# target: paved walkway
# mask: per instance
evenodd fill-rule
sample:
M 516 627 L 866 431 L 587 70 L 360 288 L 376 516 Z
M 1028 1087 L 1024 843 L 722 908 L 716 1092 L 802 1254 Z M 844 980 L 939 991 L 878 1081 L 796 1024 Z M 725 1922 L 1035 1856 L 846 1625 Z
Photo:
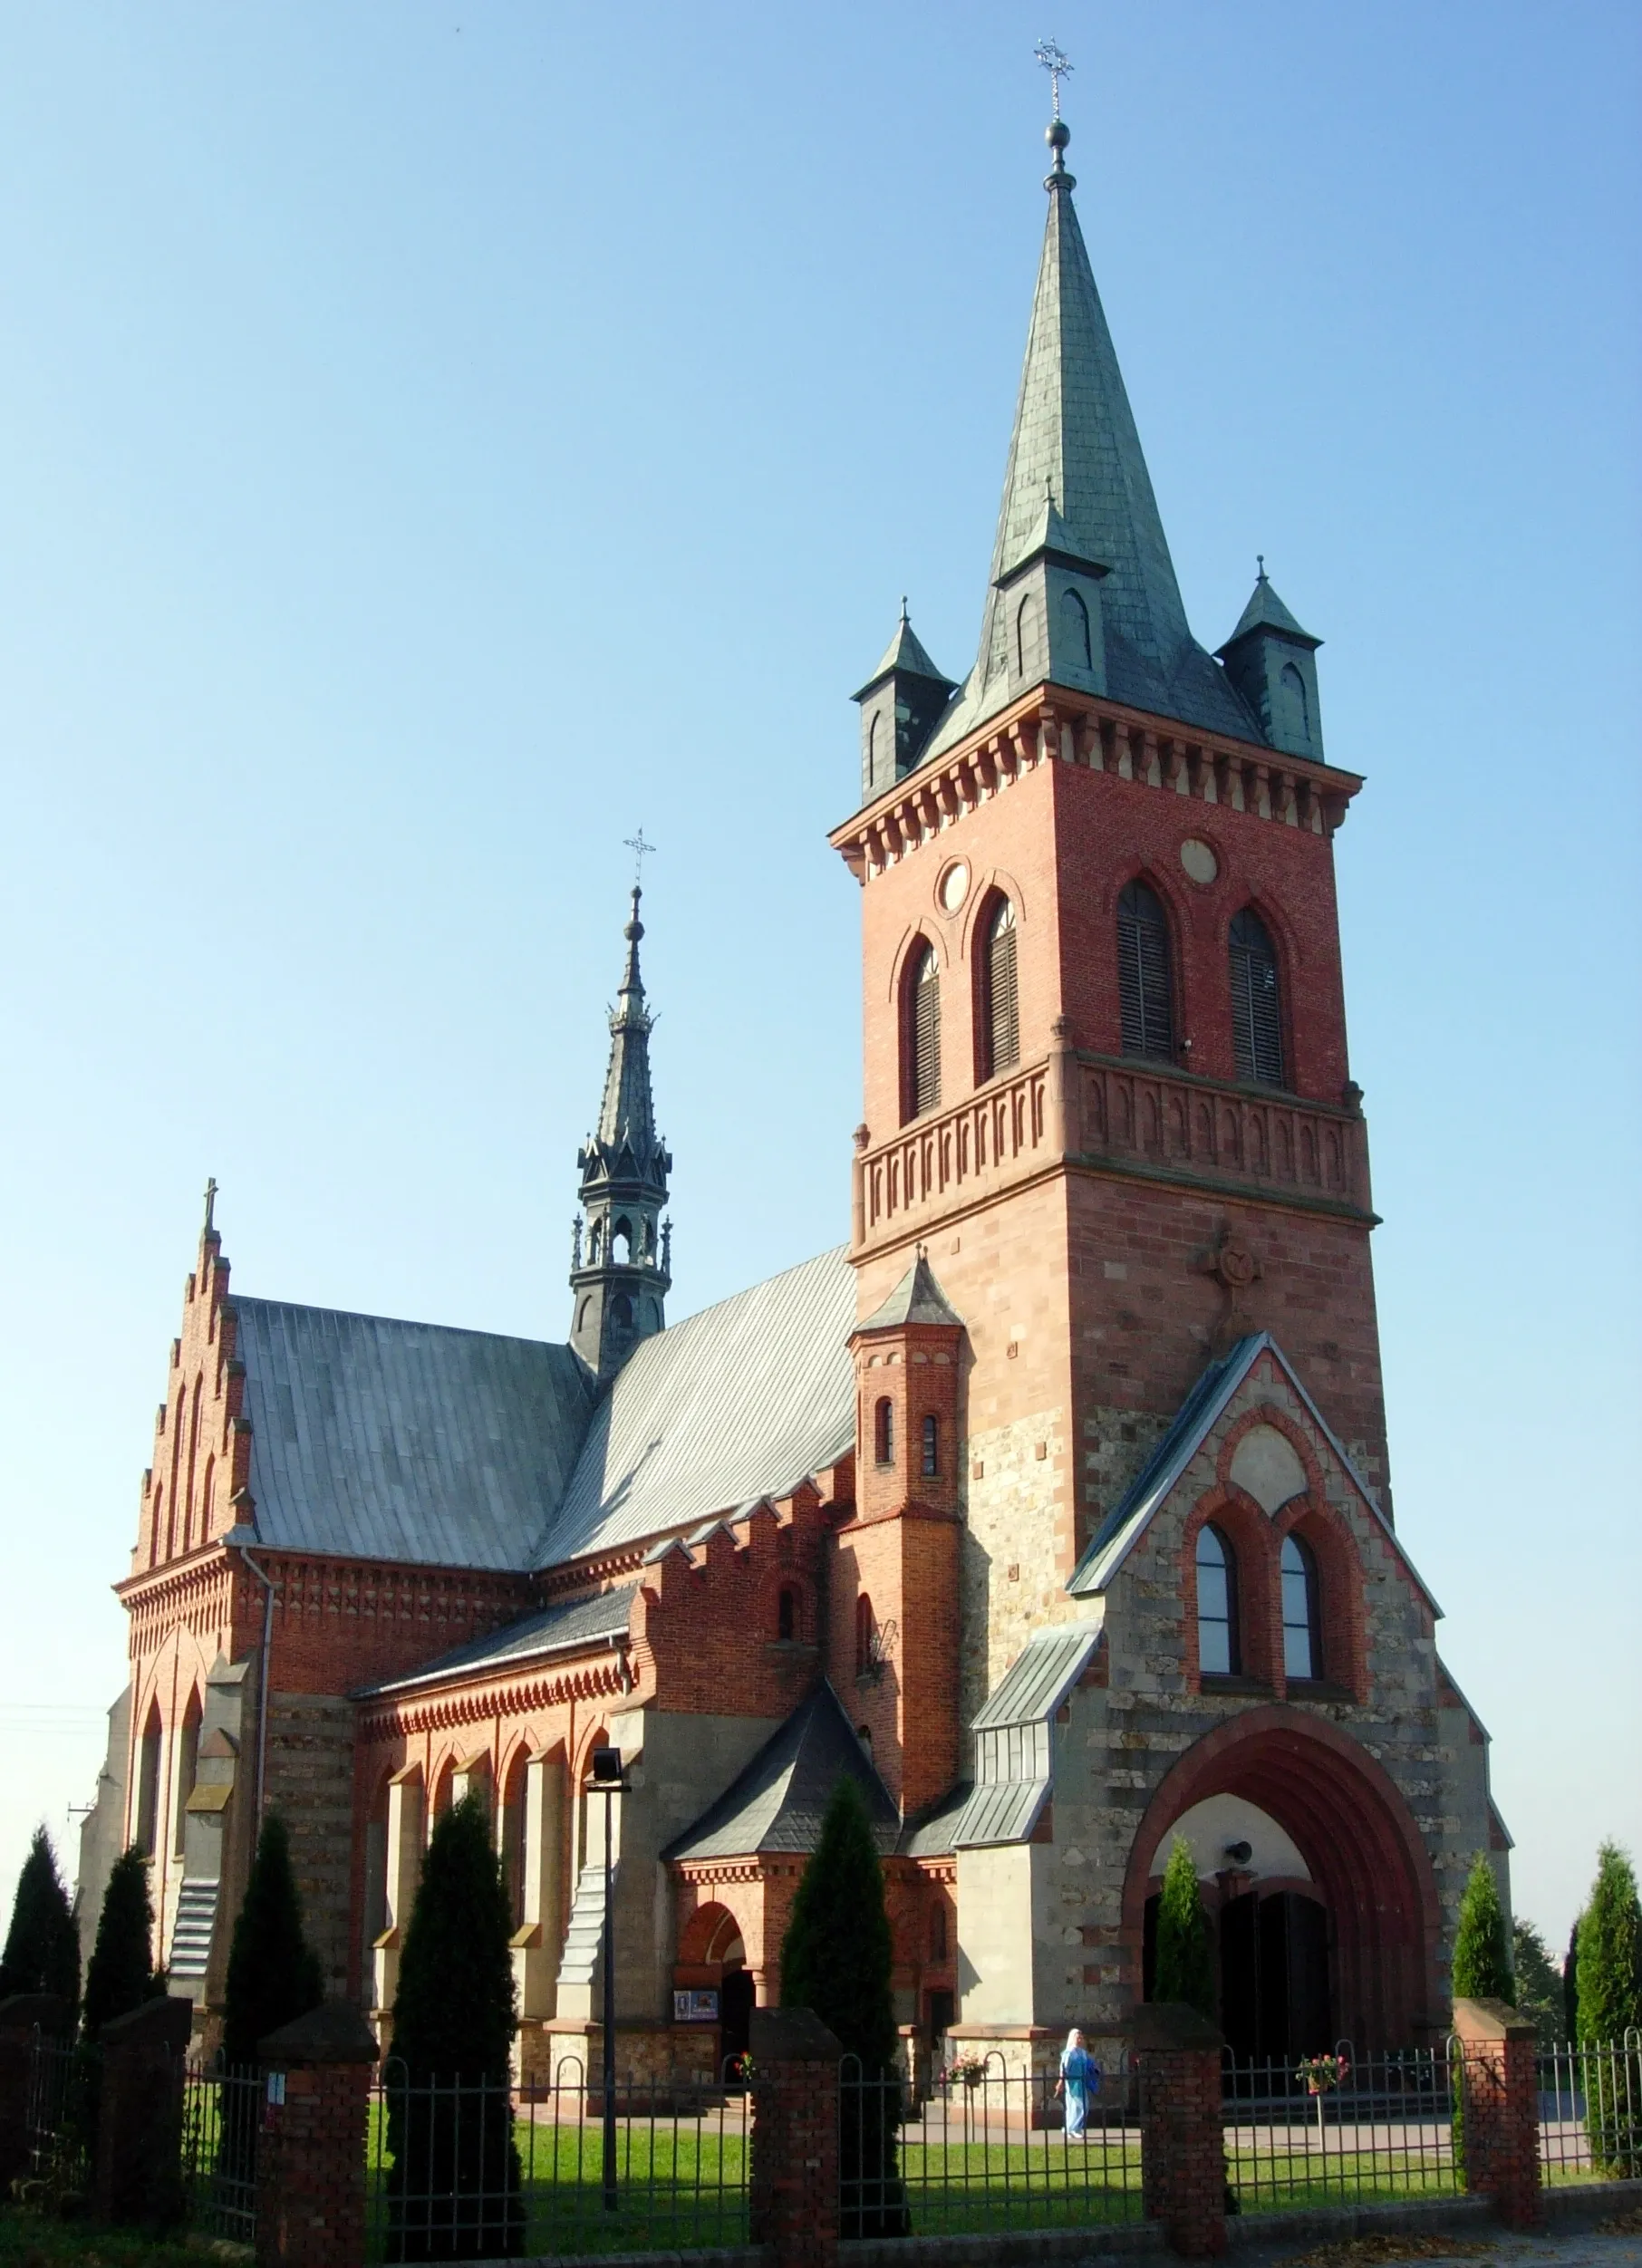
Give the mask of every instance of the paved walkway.
M 1456 2237 L 1453 2268 L 1483 2268 L 1490 2261 L 1497 2268 L 1642 2268 L 1642 2234 L 1606 2235 L 1589 2230 L 1560 2230 L 1540 2235 L 1521 2235 L 1489 2229 L 1485 2235 L 1473 2235 L 1470 2230 Z M 1306 2260 L 1326 2250 L 1335 2254 L 1338 2268 L 1347 2268 L 1349 2255 L 1347 2244 L 1328 2245 L 1326 2240 L 1302 2240 L 1237 2250 L 1231 2257 L 1235 2268 L 1280 2268 L 1280 2263 Z M 1444 2268 L 1443 2262 L 1428 2254 L 1431 2268 Z

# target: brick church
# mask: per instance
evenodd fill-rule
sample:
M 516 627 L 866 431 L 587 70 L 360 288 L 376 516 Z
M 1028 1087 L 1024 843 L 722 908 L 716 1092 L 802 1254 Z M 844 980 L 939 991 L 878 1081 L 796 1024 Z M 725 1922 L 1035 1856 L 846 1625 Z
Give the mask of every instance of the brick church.
M 669 1324 L 671 1160 L 653 1108 L 635 889 L 601 1105 L 584 1147 L 564 1344 L 322 1309 L 236 1290 L 208 1204 L 123 1582 L 131 1666 L 85 1848 L 82 1905 L 92 1910 L 109 1852 L 133 1839 L 150 1854 L 162 1958 L 209 2032 L 259 1814 L 284 1813 L 330 1984 L 385 2022 L 426 1838 L 443 1808 L 480 1791 L 511 1889 L 523 2074 L 597 2046 L 604 1806 L 584 1792 L 591 1749 L 619 1746 L 631 1786 L 614 1807 L 616 1994 L 623 2066 L 709 2068 L 744 2042 L 749 2007 L 777 2001 L 785 1918 L 833 1781 L 853 1774 L 876 1820 L 892 1912 L 899 2014 L 910 2059 L 975 2047 L 1041 2070 L 1070 2022 L 1113 2043 L 1147 1988 L 1157 1882 L 1177 1835 L 1191 1844 L 1216 1930 L 1224 2032 L 1246 2053 L 1412 2044 L 1443 2029 L 1457 1894 L 1473 1853 L 1509 1848 L 1489 1795 L 1486 1735 L 1436 1653 L 1436 1607 L 1393 1524 L 1373 1281 L 1367 1134 L 1345 1042 L 1334 842 L 1361 780 L 1324 758 L 1316 647 L 1264 575 L 1213 656 L 1193 639 L 1077 218 L 1057 118 L 1044 240 L 975 662 L 956 684 L 903 620 L 860 694 L 861 804 L 830 838 L 861 897 L 864 1060 L 847 1241 L 699 1314 Z

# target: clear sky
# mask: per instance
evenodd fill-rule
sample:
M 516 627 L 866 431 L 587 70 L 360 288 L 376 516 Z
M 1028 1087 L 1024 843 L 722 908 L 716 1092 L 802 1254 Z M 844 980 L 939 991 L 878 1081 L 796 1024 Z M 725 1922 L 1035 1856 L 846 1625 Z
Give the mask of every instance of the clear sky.
M 930 651 L 956 677 L 971 660 L 1043 213 L 1041 34 L 1063 42 L 1079 207 L 1195 631 L 1212 648 L 1237 619 L 1261 550 L 1285 600 L 1318 634 L 1328 753 L 1369 778 L 1338 843 L 1353 1055 L 1374 1141 L 1377 1273 L 1399 1529 L 1447 1613 L 1444 1657 L 1491 1730 L 1521 1908 L 1563 1937 L 1606 1832 L 1642 1848 L 1638 1321 L 1638 90 L 1642 16 L 1632 0 L 1065 5 L 1057 15 L 1000 0 L 600 7 L 519 0 L 152 0 L 0 5 L 0 1897 L 34 1821 L 88 1800 L 125 1645 L 116 1602 L 208 1172 L 240 1290 L 542 1337 L 564 1336 L 575 1147 L 595 1109 L 634 825 L 659 844 L 645 900 L 660 1118 L 675 1153 L 675 1316 L 843 1239 L 859 1093 L 855 885 L 824 841 L 858 785 L 854 690 L 883 649 L 903 590 Z

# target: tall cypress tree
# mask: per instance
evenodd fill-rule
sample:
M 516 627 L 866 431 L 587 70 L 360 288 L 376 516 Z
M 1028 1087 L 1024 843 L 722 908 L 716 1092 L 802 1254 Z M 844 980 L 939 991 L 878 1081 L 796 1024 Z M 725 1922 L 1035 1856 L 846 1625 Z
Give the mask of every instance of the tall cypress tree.
M 275 2029 L 319 2006 L 324 1996 L 321 1963 L 304 1938 L 301 1900 L 291 1863 L 289 1834 L 280 1815 L 269 1812 L 263 1823 L 245 1896 L 235 1926 L 227 1972 L 222 2056 L 229 2067 L 256 2063 L 258 2041 Z
M 1176 1836 L 1164 1877 L 1157 1918 L 1154 1999 L 1160 2003 L 1184 2003 L 1212 2022 L 1216 2021 L 1216 1985 L 1213 1954 L 1208 1918 L 1202 1901 L 1195 1861 L 1188 1841 Z
M 1597 1877 L 1578 1932 L 1578 2039 L 1585 2050 L 1586 2121 L 1595 2165 L 1611 2177 L 1642 2176 L 1642 2053 L 1624 2048 L 1626 2031 L 1642 2025 L 1642 1911 L 1636 1877 L 1628 1856 L 1609 1839 L 1599 1846 Z
M 51 1993 L 58 1996 L 72 2012 L 77 2007 L 80 1992 L 80 1960 L 78 1933 L 50 1839 L 43 1825 L 36 1829 L 18 1878 L 9 1929 L 0 1964 L 0 1994 Z
M 82 2016 L 83 2036 L 93 2042 L 109 2021 L 164 1993 L 164 1976 L 157 1974 L 152 1962 L 153 1915 L 149 1888 L 149 1863 L 144 1853 L 133 1844 L 113 1864 L 106 1888 L 92 1956 L 86 1974 Z
M 1541 1931 L 1530 1920 L 1513 1919 L 1512 1949 L 1517 2006 L 1520 2013 L 1534 2022 L 1539 2046 L 1549 2050 L 1563 2037 L 1562 1983 Z
M 1577 1916 L 1570 1928 L 1568 1948 L 1563 1964 L 1562 1981 L 1563 1987 L 1564 2038 L 1570 2042 L 1579 2039 L 1578 2002 L 1578 1945 L 1581 1916 Z
M 1452 1969 L 1452 1992 L 1454 1998 L 1492 1999 L 1515 2005 L 1515 1986 L 1511 1968 L 1509 1935 L 1492 1867 L 1483 1853 L 1477 1854 L 1461 1898 Z
M 511 1908 L 484 1804 L 472 1794 L 441 1816 L 433 1829 L 401 1953 L 387 2078 L 393 2167 L 390 2188 L 389 2257 L 402 2261 L 498 2257 L 522 2252 L 525 2230 L 518 2159 L 512 2135 L 509 2049 L 517 2024 L 510 1951 Z
M 893 1946 L 884 1893 L 883 1871 L 864 1797 L 853 1777 L 845 1773 L 833 1788 L 816 1848 L 800 1878 L 781 1953 L 781 2005 L 809 2009 L 833 2032 L 845 2055 L 859 2060 L 860 2080 L 846 2084 L 840 2118 L 841 2234 L 852 2237 L 906 2235 L 911 2225 L 899 2170 L 896 2138 L 900 2111 L 900 2080 L 894 2065 L 898 2041 L 891 1984 Z

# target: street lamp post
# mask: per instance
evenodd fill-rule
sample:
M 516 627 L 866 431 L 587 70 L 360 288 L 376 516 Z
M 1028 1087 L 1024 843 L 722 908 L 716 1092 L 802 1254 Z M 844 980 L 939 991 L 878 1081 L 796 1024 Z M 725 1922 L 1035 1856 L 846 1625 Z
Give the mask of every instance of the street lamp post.
M 602 1795 L 604 1801 L 604 1893 L 602 1939 L 604 2056 L 603 2061 L 603 2196 L 605 2211 L 614 2212 L 618 2207 L 615 2106 L 615 2015 L 613 1833 L 613 1798 L 627 1791 L 620 1750 L 606 1746 L 592 1751 L 589 1791 Z

